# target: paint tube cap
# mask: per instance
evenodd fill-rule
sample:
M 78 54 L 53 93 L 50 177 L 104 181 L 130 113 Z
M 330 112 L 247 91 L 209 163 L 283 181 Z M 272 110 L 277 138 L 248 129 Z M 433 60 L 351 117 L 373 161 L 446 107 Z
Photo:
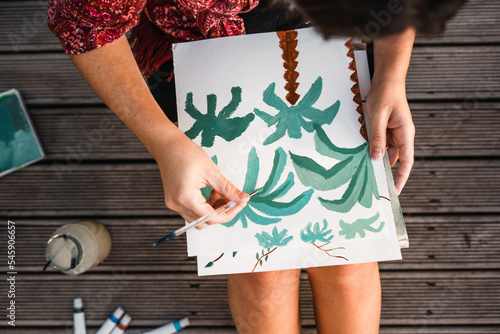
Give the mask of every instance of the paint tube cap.
M 189 320 L 188 318 L 184 318 L 180 320 L 179 319 L 179 323 L 182 329 L 183 328 L 184 328 L 190 324 Z
M 74 309 L 82 309 L 83 307 L 83 303 L 81 298 L 75 298 L 74 301 Z
M 120 319 L 120 323 L 125 329 L 128 326 L 131 320 L 131 316 L 127 314 L 124 314 L 122 318 Z
M 123 308 L 119 307 L 114 311 L 113 316 L 113 317 L 117 319 L 118 321 L 121 318 L 124 313 L 124 312 Z

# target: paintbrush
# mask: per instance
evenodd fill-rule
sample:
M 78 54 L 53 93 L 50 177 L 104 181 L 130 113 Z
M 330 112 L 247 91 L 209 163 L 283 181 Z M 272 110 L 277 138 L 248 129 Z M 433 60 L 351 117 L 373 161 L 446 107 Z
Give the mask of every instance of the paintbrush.
M 235 207 L 238 203 L 234 201 L 229 201 L 224 205 L 207 214 L 196 220 L 188 224 L 183 227 L 178 229 L 172 233 L 160 239 L 152 244 L 153 248 L 171 239 L 184 233 L 188 230 L 192 228 L 202 224 L 209 220 L 210 218 L 219 214 L 227 211 Z M 261 189 L 257 189 L 249 194 L 250 197 L 257 193 Z

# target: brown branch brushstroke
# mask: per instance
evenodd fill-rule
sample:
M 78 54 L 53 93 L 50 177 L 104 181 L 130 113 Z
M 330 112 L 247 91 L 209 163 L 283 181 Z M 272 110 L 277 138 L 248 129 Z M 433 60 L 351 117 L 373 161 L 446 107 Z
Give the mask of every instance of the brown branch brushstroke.
M 360 90 L 359 83 L 354 55 L 354 50 L 353 43 L 350 38 L 344 45 L 348 48 L 347 57 L 352 59 L 349 65 L 349 69 L 353 71 L 350 77 L 351 81 L 355 84 L 351 87 L 351 91 L 354 95 L 353 100 L 358 106 L 356 110 L 360 116 L 358 119 L 359 123 L 361 124 L 360 133 L 367 141 L 368 139 L 366 127 L 364 116 L 362 103 L 362 99 L 360 94 Z
M 298 100 L 300 95 L 295 92 L 299 85 L 296 81 L 299 75 L 299 73 L 295 70 L 298 63 L 296 59 L 299 53 L 296 49 L 298 41 L 297 40 L 297 35 L 298 35 L 296 30 L 290 30 L 286 31 L 276 32 L 280 40 L 280 48 L 283 50 L 282 57 L 284 61 L 283 65 L 285 69 L 284 80 L 285 78 L 286 82 L 285 88 L 287 92 L 286 99 L 291 105 L 295 105 Z
M 319 250 L 324 251 L 327 255 L 331 257 L 345 259 L 343 260 L 349 261 L 346 257 L 334 255 L 329 254 L 328 252 L 331 251 L 339 249 L 341 249 L 345 250 L 345 248 L 343 247 L 338 247 L 327 249 L 325 249 L 321 248 L 331 243 L 329 242 L 328 242 L 324 244 L 320 246 L 319 246 L 314 243 L 312 245 L 319 249 Z
M 257 267 L 257 266 L 262 259 L 263 258 L 268 255 L 275 251 L 277 248 L 278 247 L 274 247 L 272 250 L 262 255 L 257 261 L 257 262 L 254 267 L 252 271 L 253 273 Z

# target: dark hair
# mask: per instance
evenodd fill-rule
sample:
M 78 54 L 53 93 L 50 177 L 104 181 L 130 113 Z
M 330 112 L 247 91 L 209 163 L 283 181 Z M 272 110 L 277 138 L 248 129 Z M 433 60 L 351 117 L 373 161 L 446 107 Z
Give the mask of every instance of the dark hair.
M 365 39 L 372 39 L 378 36 L 391 34 L 399 32 L 410 26 L 415 27 L 418 33 L 425 35 L 436 35 L 444 31 L 446 21 L 453 16 L 466 0 L 284 0 L 300 12 L 316 26 L 327 37 L 335 35 L 346 35 L 350 36 L 357 35 Z

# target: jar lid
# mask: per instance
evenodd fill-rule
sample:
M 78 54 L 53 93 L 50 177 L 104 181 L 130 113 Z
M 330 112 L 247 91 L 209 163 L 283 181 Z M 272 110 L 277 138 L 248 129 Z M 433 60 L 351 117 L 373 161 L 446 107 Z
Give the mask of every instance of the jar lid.
M 56 234 L 47 242 L 46 253 L 46 258 L 54 269 L 61 271 L 71 270 L 77 267 L 81 260 L 82 256 L 82 248 L 79 241 L 69 234 Z

